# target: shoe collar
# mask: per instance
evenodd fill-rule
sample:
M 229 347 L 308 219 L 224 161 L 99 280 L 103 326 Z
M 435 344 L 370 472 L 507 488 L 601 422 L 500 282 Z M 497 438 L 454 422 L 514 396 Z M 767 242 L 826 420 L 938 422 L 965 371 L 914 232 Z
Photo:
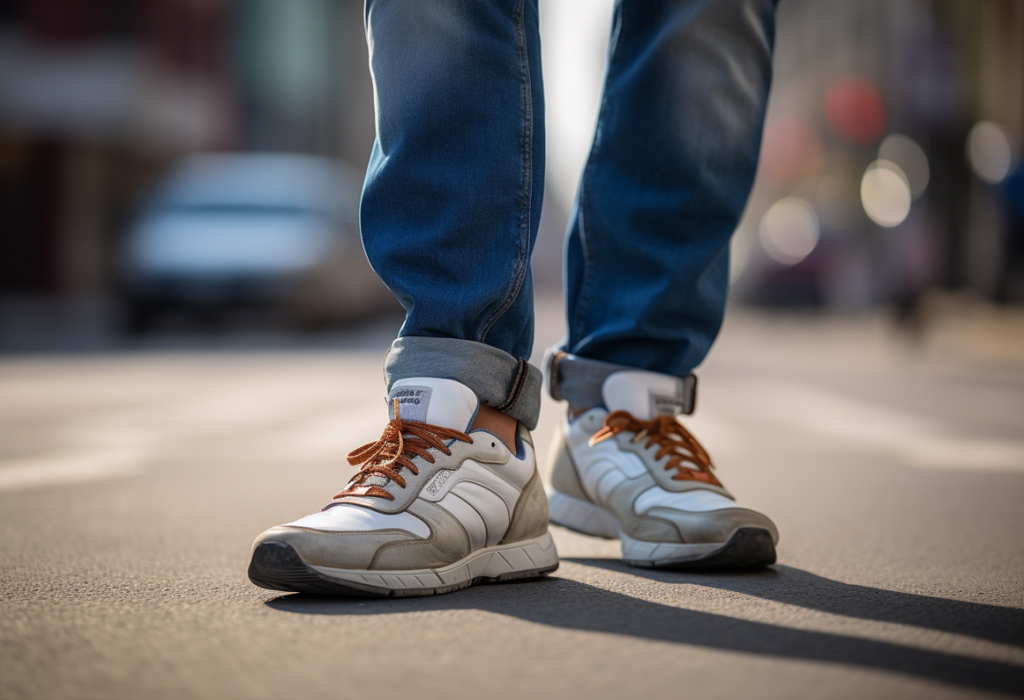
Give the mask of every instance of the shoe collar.
M 624 410 L 640 420 L 650 420 L 661 415 L 677 415 L 687 411 L 691 404 L 688 388 L 684 379 L 669 375 L 639 370 L 631 370 L 612 373 L 606 378 L 602 387 L 602 397 L 608 412 Z
M 387 398 L 389 417 L 395 418 L 396 404 L 399 416 L 404 421 L 413 421 L 426 423 L 465 432 L 472 424 L 479 406 L 479 401 L 473 391 L 459 382 L 449 379 L 425 377 L 400 379 L 394 383 Z

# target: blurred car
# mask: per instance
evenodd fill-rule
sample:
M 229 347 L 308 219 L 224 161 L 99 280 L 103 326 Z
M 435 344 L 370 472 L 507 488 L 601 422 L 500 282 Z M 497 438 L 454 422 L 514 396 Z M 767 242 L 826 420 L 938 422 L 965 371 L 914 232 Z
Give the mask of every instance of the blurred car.
M 200 154 L 186 158 L 168 172 L 141 209 L 124 243 L 120 262 L 125 329 L 135 334 L 149 330 L 160 313 L 169 308 L 203 312 L 238 304 L 281 306 L 299 323 L 311 325 L 350 319 L 395 303 L 367 264 L 358 239 L 358 201 L 360 180 L 356 173 L 328 159 L 298 154 Z

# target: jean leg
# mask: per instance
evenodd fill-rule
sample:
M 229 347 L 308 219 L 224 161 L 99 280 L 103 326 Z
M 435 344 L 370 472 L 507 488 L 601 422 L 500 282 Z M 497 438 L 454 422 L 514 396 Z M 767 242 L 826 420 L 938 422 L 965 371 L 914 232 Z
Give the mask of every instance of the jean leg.
M 742 213 L 754 179 L 771 76 L 771 54 L 774 37 L 774 0 L 618 0 L 598 127 L 581 182 L 566 242 L 566 292 L 569 335 L 564 349 L 573 356 L 685 377 L 703 360 L 722 324 L 728 281 L 728 243 Z
M 536 0 L 366 0 L 366 25 L 375 97 L 376 133 L 361 202 L 360 221 L 364 246 L 371 265 L 404 306 L 407 315 L 399 336 L 459 339 L 494 347 L 516 358 L 529 357 L 533 340 L 533 306 L 530 258 L 536 236 L 543 190 L 543 100 Z

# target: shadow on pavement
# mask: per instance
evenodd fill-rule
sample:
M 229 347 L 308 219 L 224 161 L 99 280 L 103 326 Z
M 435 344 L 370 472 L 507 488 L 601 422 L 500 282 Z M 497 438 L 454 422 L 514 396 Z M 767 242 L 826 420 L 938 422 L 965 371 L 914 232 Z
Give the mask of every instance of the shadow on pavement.
M 653 603 L 572 580 L 553 578 L 506 584 L 474 587 L 461 592 L 437 597 L 397 599 L 332 599 L 293 594 L 270 599 L 266 604 L 273 609 L 293 613 L 323 615 L 379 615 L 448 610 L 472 609 L 507 615 L 533 623 L 573 630 L 605 633 L 761 655 L 851 665 L 912 675 L 931 680 L 1024 697 L 1024 667 L 837 634 L 808 631 Z M 1001 640 L 1009 638 L 1019 640 L 1019 631 L 1009 629 L 1012 624 L 1020 625 L 1022 611 L 905 594 L 838 583 L 790 567 L 740 574 L 678 574 L 629 569 L 614 560 L 568 559 L 574 563 L 620 571 L 668 583 L 685 583 L 721 588 L 835 613 L 921 626 Z M 1005 616 L 990 628 L 981 621 L 966 619 L 980 612 L 989 621 L 997 614 Z
M 899 592 L 838 582 L 798 569 L 782 565 L 750 572 L 669 572 L 639 569 L 627 566 L 616 560 L 602 559 L 569 559 L 563 561 L 610 570 L 671 584 L 686 584 L 726 590 L 823 612 L 861 619 L 908 625 L 969 636 L 990 641 L 1024 648 L 1024 610 Z

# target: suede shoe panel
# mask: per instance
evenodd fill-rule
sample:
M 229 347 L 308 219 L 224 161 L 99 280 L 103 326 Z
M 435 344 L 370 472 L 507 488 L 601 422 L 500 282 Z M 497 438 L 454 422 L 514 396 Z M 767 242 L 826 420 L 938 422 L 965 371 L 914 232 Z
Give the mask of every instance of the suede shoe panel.
M 547 497 L 544 492 L 543 485 L 537 470 L 525 487 L 521 496 L 516 506 L 507 532 L 502 540 L 501 544 L 529 539 L 542 535 L 547 531 L 549 518 Z
M 383 545 L 366 568 L 373 570 L 396 570 L 427 569 L 441 567 L 466 557 L 471 551 L 469 538 L 464 528 L 454 516 L 435 504 L 417 499 L 407 510 L 426 522 L 431 530 L 431 536 L 425 540 L 394 541 Z
M 707 512 L 687 512 L 672 508 L 654 507 L 649 510 L 648 514 L 668 521 L 675 525 L 683 543 L 725 543 L 739 529 L 745 527 L 761 528 L 770 531 L 774 543 L 778 542 L 778 533 L 775 525 L 769 518 L 753 510 L 738 507 Z
M 576 467 L 573 462 L 561 431 L 558 431 L 553 439 L 550 461 L 552 462 L 551 477 L 552 487 L 556 490 L 584 501 L 590 501 L 580 482 Z
M 607 498 L 607 505 L 615 515 L 623 532 L 636 539 L 654 542 L 681 542 L 679 533 L 673 525 L 660 519 L 636 514 L 633 508 L 633 504 L 639 495 L 654 486 L 653 478 L 646 474 L 640 477 L 625 481 L 613 489 Z
M 266 542 L 278 542 L 290 545 L 308 564 L 345 569 L 365 569 L 383 545 L 418 540 L 415 536 L 403 530 L 382 530 L 370 532 L 335 532 L 317 531 L 284 526 L 278 526 L 265 531 L 253 544 L 253 550 L 260 544 Z

